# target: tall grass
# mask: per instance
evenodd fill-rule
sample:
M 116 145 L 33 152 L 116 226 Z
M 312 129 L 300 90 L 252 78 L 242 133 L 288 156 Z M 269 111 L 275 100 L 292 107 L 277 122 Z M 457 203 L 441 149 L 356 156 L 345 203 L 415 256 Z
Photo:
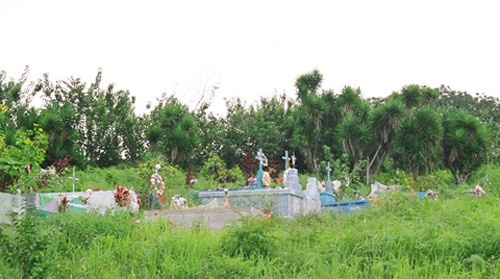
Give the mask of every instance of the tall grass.
M 242 225 L 228 228 L 220 232 L 214 232 L 198 227 L 190 229 L 178 227 L 166 221 L 145 222 L 140 216 L 118 215 L 55 215 L 34 224 L 42 236 L 51 231 L 55 233 L 44 250 L 43 278 L 262 278 L 498 278 L 500 274 L 500 224 L 497 220 L 500 215 L 499 198 L 491 196 L 480 199 L 463 195 L 458 195 L 447 200 L 417 200 L 406 194 L 395 194 L 389 199 L 382 199 L 375 202 L 371 210 L 355 215 L 309 215 L 290 220 L 276 218 L 269 222 L 244 218 Z M 3 264 L 0 268 L 0 278 L 17 278 L 19 274 L 15 267 Z M 0 260 L 5 263 L 5 251 L 0 251 Z M 5 228 L 2 233 L 7 236 L 14 232 Z
M 473 197 L 463 192 L 484 180 L 486 167 L 478 171 L 469 185 L 455 186 L 449 172 L 437 172 L 421 178 L 411 186 L 418 190 L 431 188 L 439 193 L 439 200 L 415 199 L 408 193 L 396 193 L 389 197 L 372 202 L 370 210 L 354 215 L 335 215 L 327 214 L 302 216 L 292 220 L 277 218 L 264 222 L 259 219 L 244 218 L 236 225 L 215 233 L 198 226 L 191 228 L 177 227 L 165 220 L 146 222 L 141 215 L 131 216 L 125 213 L 114 215 L 54 215 L 41 220 L 33 216 L 19 226 L 3 226 L 0 233 L 0 278 L 36 277 L 41 278 L 500 278 L 500 209 L 496 182 L 500 177 L 500 167 L 491 165 L 489 173 L 490 184 L 481 184 L 488 194 L 482 198 Z M 149 181 L 143 181 L 151 166 L 133 169 L 113 168 L 103 170 L 93 169 L 76 176 L 113 190 L 111 180 L 118 179 L 126 186 L 149 188 Z M 164 168 L 168 195 L 187 193 L 191 188 L 184 186 L 184 172 Z M 201 190 L 214 186 L 211 180 L 201 177 L 194 189 Z M 15 251 L 11 248 L 34 249 L 33 254 L 44 256 L 35 259 L 28 254 Z M 34 238 L 26 243 L 26 236 Z M 37 270 L 29 271 L 30 266 L 34 266 Z M 31 248 L 31 243 L 40 243 Z

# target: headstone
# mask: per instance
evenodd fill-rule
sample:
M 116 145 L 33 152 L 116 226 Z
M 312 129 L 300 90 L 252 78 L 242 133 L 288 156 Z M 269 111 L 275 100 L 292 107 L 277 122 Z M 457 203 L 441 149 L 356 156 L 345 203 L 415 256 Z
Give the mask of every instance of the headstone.
M 285 161 L 285 168 L 284 172 L 283 177 L 285 177 L 285 175 L 288 169 L 289 161 L 290 158 L 288 156 L 288 151 L 285 151 L 285 156 L 281 158 Z
M 306 190 L 304 191 L 305 197 L 305 201 L 307 209 L 307 212 L 319 214 L 321 211 L 320 193 L 318 192 L 317 187 L 317 179 L 315 178 L 308 178 L 308 182 L 306 186 Z
M 288 170 L 288 174 L 287 176 L 288 178 L 286 182 L 285 183 L 285 188 L 287 189 L 291 189 L 298 192 L 302 192 L 302 188 L 299 182 L 298 171 L 297 169 L 293 169 L 293 168 Z

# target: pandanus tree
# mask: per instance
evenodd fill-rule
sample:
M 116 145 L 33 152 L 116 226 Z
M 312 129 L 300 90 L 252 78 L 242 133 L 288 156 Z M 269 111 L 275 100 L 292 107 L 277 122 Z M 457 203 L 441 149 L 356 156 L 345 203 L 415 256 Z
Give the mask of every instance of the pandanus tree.
M 316 69 L 311 72 L 298 77 L 295 85 L 297 89 L 297 94 L 300 104 L 300 106 L 296 113 L 295 123 L 297 128 L 294 132 L 293 139 L 293 145 L 301 151 L 309 165 L 314 171 L 318 170 L 320 166 L 317 158 L 317 154 L 320 150 L 320 142 L 323 114 L 325 110 L 325 104 L 317 94 L 318 89 L 320 88 L 323 77 L 321 73 Z
M 441 143 L 441 150 L 445 166 L 450 170 L 458 184 L 468 180 L 485 161 L 491 143 L 490 136 L 486 127 L 477 118 L 462 110 L 452 114 L 449 110 L 443 109 L 441 112 L 443 121 L 444 135 Z
M 421 103 L 422 97 L 420 86 L 416 85 L 408 85 L 410 86 L 406 86 L 401 90 L 401 94 L 400 96 L 402 101 L 404 105 L 407 109 L 408 114 L 408 118 L 412 117 L 411 116 L 411 113 L 413 108 L 418 106 Z
M 361 99 L 361 92 L 359 88 L 355 89 L 349 86 L 345 86 L 342 90 L 342 92 L 338 97 L 337 104 L 340 108 L 342 116 L 343 115 L 353 111 L 362 106 L 366 106 L 362 100 Z M 366 102 L 368 105 L 369 107 L 369 103 Z
M 164 100 L 166 104 L 160 103 L 151 114 L 151 118 L 149 121 L 149 126 L 146 131 L 146 136 L 153 151 L 160 152 L 167 157 L 172 164 L 180 164 L 187 163 L 193 157 L 195 148 L 199 140 L 199 136 L 197 132 L 197 125 L 194 116 L 189 112 L 188 108 L 180 104 L 177 99 L 171 97 Z
M 365 158 L 368 154 L 373 145 L 373 133 L 371 125 L 362 122 L 360 116 L 356 115 L 352 112 L 348 112 L 341 120 L 338 129 L 338 135 L 342 140 L 342 145 L 344 149 L 350 156 L 354 167 L 356 167 L 359 161 Z
M 393 98 L 387 101 L 386 103 L 375 108 L 370 116 L 369 121 L 373 128 L 373 138 L 375 151 L 371 154 L 369 162 L 370 172 L 369 176 L 376 176 L 378 173 L 390 149 L 395 136 L 395 132 L 404 116 L 404 107 L 401 102 Z
M 401 155 L 403 166 L 407 166 L 411 171 L 413 179 L 416 180 L 420 171 L 427 172 L 433 170 L 435 163 L 435 155 L 438 149 L 438 144 L 442 137 L 443 132 L 443 128 L 439 114 L 434 110 L 428 106 L 424 106 L 414 111 L 411 117 L 404 119 L 396 132 L 396 149 Z

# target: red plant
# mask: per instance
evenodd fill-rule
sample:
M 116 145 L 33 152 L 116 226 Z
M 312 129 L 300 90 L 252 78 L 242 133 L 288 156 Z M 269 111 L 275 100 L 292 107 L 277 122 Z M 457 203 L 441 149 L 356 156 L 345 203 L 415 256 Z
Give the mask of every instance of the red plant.
M 243 162 L 242 162 L 240 167 L 246 176 L 250 176 L 257 173 L 259 165 L 259 163 L 255 158 L 255 156 L 251 153 L 247 153 L 243 159 Z
M 83 202 L 84 204 L 88 204 L 89 198 L 91 197 L 85 197 L 85 198 L 81 196 L 79 196 L 79 200 Z
M 61 199 L 61 204 L 59 208 L 59 211 L 65 213 L 67 209 L 67 205 L 69 204 L 69 201 L 67 197 L 66 196 Z
M 190 166 L 187 171 L 185 181 L 186 181 L 186 185 L 191 185 L 191 180 L 194 179 L 192 172 L 194 168 L 194 166 Z
M 274 155 L 269 161 L 268 165 L 271 171 L 272 170 L 274 171 L 270 172 L 270 176 L 274 179 L 278 179 L 281 175 L 284 168 L 283 165 L 284 165 L 284 161 L 278 156 Z
M 70 154 L 63 159 L 59 159 L 55 161 L 54 162 L 51 167 L 53 167 L 55 175 L 57 175 L 62 176 L 65 169 L 68 167 L 69 163 L 73 158 Z M 37 186 L 39 190 L 47 188 L 50 186 L 48 182 L 48 181 L 53 174 L 49 172 L 45 174 L 36 181 Z
M 114 194 L 115 200 L 120 206 L 125 206 L 129 204 L 131 199 L 131 195 L 127 188 L 124 186 L 119 186 L 117 183 L 117 190 Z

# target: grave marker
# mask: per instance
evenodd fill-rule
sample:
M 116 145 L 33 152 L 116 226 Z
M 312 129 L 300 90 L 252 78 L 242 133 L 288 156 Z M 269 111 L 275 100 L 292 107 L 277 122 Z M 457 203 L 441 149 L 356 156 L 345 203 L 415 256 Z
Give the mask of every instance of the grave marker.
M 73 192 L 75 192 L 75 185 L 76 181 L 78 181 L 80 180 L 76 178 L 75 173 L 75 165 L 73 168 L 73 177 L 70 177 L 68 178 L 72 179 L 73 183 Z

